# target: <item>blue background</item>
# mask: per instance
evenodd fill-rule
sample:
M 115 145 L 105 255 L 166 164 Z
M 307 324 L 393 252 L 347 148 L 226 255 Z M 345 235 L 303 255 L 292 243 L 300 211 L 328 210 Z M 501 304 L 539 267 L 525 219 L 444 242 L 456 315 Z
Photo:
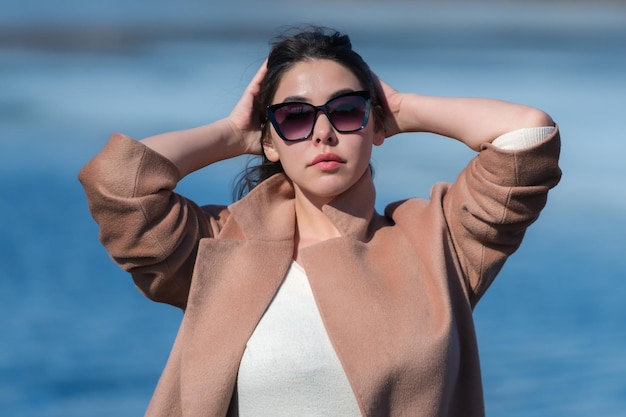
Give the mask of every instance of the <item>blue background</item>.
M 229 1 L 117 0 L 96 3 L 65 0 L 50 2 L 32 0 L 3 5 L 0 20 L 0 320 L 0 414 L 4 416 L 142 416 L 166 360 L 181 317 L 176 309 L 146 301 L 101 248 L 76 173 L 115 130 L 137 137 L 204 124 L 227 115 L 268 51 L 267 41 L 285 24 L 309 22 L 332 26 L 350 33 L 355 47 L 382 79 L 401 90 L 444 96 L 486 96 L 530 104 L 546 110 L 560 125 L 563 141 L 561 184 L 551 193 L 547 208 L 475 311 L 482 360 L 487 411 L 489 416 L 622 416 L 626 414 L 626 285 L 625 281 L 626 203 L 625 179 L 626 7 L 623 2 L 546 1 L 512 2 L 342 1 Z M 434 181 L 452 181 L 474 153 L 453 141 L 424 133 L 394 137 L 374 152 L 379 209 L 392 200 L 414 196 L 426 197 Z M 240 158 L 214 165 L 185 179 L 178 189 L 201 203 L 229 203 L 232 180 L 247 160 Z

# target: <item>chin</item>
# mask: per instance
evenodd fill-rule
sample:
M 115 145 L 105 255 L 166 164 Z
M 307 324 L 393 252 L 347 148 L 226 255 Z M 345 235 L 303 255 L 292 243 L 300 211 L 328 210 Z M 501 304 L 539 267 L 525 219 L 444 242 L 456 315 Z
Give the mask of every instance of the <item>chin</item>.
M 310 199 L 323 200 L 328 202 L 337 197 L 348 191 L 353 185 L 353 183 L 349 184 L 342 183 L 344 184 L 325 184 L 325 186 L 306 188 L 308 189 L 302 189 L 305 195 L 309 196 Z

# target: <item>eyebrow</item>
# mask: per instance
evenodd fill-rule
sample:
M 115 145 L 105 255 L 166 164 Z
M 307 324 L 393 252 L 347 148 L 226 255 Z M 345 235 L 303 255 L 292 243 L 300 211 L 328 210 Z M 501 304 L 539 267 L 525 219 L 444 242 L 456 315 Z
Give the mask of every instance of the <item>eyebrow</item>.
M 295 95 L 293 96 L 289 96 L 284 99 L 282 103 L 293 102 L 301 102 L 310 103 L 308 99 L 303 96 Z M 344 94 L 358 91 L 360 90 L 354 90 L 349 88 L 345 88 L 334 92 L 328 99 L 327 101 L 329 101 L 335 98 Z

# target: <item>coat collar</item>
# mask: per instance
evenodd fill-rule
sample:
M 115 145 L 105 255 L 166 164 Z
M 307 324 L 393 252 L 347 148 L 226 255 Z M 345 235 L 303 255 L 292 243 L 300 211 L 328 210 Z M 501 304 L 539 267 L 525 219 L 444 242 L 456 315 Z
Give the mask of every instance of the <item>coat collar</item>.
M 291 181 L 283 174 L 276 174 L 261 183 L 246 196 L 229 207 L 230 214 L 241 228 L 245 239 L 252 240 L 286 240 L 293 239 L 295 227 L 295 192 Z M 324 206 L 322 210 L 339 230 L 342 235 L 363 241 L 368 238 L 368 228 L 375 211 L 375 191 L 370 169 L 347 191 Z

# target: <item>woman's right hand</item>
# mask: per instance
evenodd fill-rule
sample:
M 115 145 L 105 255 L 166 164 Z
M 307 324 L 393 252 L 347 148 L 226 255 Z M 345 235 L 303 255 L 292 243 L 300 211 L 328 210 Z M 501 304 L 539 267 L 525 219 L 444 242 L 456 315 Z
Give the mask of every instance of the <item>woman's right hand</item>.
M 261 154 L 262 148 L 260 139 L 261 133 L 261 127 L 255 117 L 255 112 L 254 105 L 256 97 L 260 91 L 263 80 L 267 71 L 267 58 L 260 67 L 244 91 L 241 97 L 227 118 L 235 134 L 239 136 L 243 146 L 243 153 L 248 154 Z
M 254 106 L 255 98 L 259 91 L 266 72 L 266 62 L 264 62 L 247 87 L 229 116 L 212 123 L 189 129 L 159 134 L 143 139 L 142 142 L 174 163 L 178 168 L 182 176 L 216 162 L 246 154 L 261 154 L 262 149 L 260 141 L 261 129 L 259 122 L 254 116 Z

